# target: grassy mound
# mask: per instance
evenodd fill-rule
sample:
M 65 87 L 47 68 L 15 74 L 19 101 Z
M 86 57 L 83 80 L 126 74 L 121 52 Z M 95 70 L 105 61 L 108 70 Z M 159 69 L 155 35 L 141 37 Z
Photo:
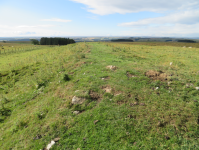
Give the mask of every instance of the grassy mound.
M 57 139 L 52 149 L 134 149 L 199 149 L 199 97 L 198 66 L 199 61 L 198 56 L 199 48 L 187 48 L 167 46 L 136 45 L 113 43 L 78 43 L 72 45 L 57 47 L 43 47 L 39 49 L 17 53 L 10 53 L 6 55 L 0 55 L 0 141 L 1 149 L 44 149 L 53 139 Z M 71 102 L 74 97 L 78 100 L 75 104 Z

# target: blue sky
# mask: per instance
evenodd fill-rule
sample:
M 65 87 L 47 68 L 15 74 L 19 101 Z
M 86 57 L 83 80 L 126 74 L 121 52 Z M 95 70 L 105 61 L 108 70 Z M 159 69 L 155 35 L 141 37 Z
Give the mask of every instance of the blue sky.
M 16 36 L 20 37 L 29 36 L 138 36 L 181 37 L 199 37 L 199 0 L 174 0 L 171 2 L 167 0 L 99 0 L 41 0 L 36 0 L 32 1 L 26 0 L 0 0 L 0 37 L 9 37 Z

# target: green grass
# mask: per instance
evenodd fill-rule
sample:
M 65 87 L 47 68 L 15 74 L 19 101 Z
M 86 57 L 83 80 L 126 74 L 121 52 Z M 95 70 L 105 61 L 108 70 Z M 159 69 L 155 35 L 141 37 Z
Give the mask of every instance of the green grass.
M 199 125 L 199 91 L 195 89 L 199 84 L 198 64 L 199 62 L 198 48 L 185 48 L 169 46 L 159 46 L 137 45 L 114 43 L 79 43 L 66 46 L 56 47 L 45 47 L 37 50 L 6 55 L 0 55 L 0 92 L 1 96 L 0 111 L 0 143 L 1 149 L 40 149 L 45 148 L 52 139 L 59 137 L 61 139 L 51 149 L 75 149 L 79 148 L 84 149 L 122 149 L 126 150 L 135 149 L 198 149 Z M 144 74 L 150 70 L 167 73 L 166 81 L 153 80 Z M 71 103 L 73 96 L 83 97 L 86 98 L 85 103 L 74 105 Z M 112 64 L 118 68 L 115 70 L 110 70 L 105 67 Z M 103 88 L 112 88 L 111 93 L 106 93 Z M 73 111 L 81 111 L 78 115 L 73 114 Z M 139 105 L 131 105 L 136 102 Z M 174 63 L 170 66 L 170 62 Z

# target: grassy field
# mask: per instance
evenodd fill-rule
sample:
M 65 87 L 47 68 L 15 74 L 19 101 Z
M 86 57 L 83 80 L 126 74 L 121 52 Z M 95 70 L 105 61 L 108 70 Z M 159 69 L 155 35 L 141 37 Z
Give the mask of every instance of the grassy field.
M 199 48 L 196 48 L 195 43 L 187 45 L 194 48 L 182 48 L 186 44 L 178 45 L 167 45 L 167 43 L 146 44 L 112 43 L 97 42 L 95 43 L 78 43 L 65 46 L 55 47 L 45 46 L 39 49 L 17 53 L 11 53 L 4 55 L 0 55 L 0 149 L 4 150 L 13 149 L 19 149 L 36 150 L 45 148 L 53 139 L 59 138 L 52 147 L 52 150 L 73 150 L 78 148 L 82 150 L 101 149 L 119 150 L 146 149 L 199 149 L 199 89 L 199 71 L 198 67 L 199 61 Z M 75 96 L 83 101 L 81 104 L 73 104 L 72 100 Z
M 46 47 L 47 46 L 39 45 L 34 45 L 32 44 L 28 41 L 16 41 L 18 42 L 14 41 L 16 42 L 12 41 L 10 41 L 5 43 L 1 42 L 0 43 L 0 55 L 4 54 L 5 55 L 9 53 L 9 54 L 12 53 L 19 53 L 27 51 L 30 51 L 42 48 L 42 47 Z

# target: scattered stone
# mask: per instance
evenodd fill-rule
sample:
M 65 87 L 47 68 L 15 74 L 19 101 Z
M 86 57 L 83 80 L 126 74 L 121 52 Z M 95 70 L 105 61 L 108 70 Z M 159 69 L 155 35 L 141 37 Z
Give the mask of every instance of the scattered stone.
M 130 135 L 130 133 L 128 132 L 126 132 L 126 135 Z
M 121 92 L 117 92 L 113 95 L 116 96 L 121 95 L 123 93 Z
M 171 85 L 172 82 L 168 82 L 168 86 Z
M 160 87 L 156 87 L 155 90 L 158 90 L 159 88 Z
M 196 90 L 199 90 L 199 87 L 195 87 Z
M 97 120 L 95 120 L 94 123 L 95 124 L 99 121 Z
M 116 70 L 117 69 L 116 66 L 108 65 L 110 66 L 106 66 L 106 68 L 112 70 Z
M 170 67 L 172 64 L 172 62 L 170 62 Z
M 163 127 L 164 125 L 162 122 L 158 121 L 157 126 L 159 127 Z
M 103 80 L 109 80 L 111 78 L 108 76 L 101 78 Z
M 186 88 L 189 88 L 195 86 L 191 83 L 187 83 L 186 86 Z
M 126 72 L 126 76 L 129 78 L 136 77 L 136 76 L 130 73 L 131 72 Z
M 79 97 L 75 96 L 72 98 L 72 104 L 81 104 L 87 99 Z
M 36 134 L 36 138 L 35 136 L 33 140 L 37 140 L 42 138 L 42 137 L 39 133 L 37 136 Z
M 188 47 L 191 48 L 193 47 Z
M 78 113 L 79 115 L 80 111 L 73 111 L 73 114 L 77 115 Z
M 77 150 L 82 150 L 79 148 L 77 148 Z
M 52 141 L 58 142 L 60 139 L 61 138 L 56 138 Z
M 138 102 L 135 102 L 133 103 L 128 104 L 131 106 L 138 105 Z
M 74 91 L 77 92 L 79 92 L 79 90 Z
M 140 106 L 145 106 L 145 103 L 140 103 Z
M 84 137 L 83 139 L 85 142 L 86 138 L 86 137 Z
M 55 143 L 56 142 L 52 140 L 48 145 L 47 144 L 46 150 L 50 150 L 50 149 Z
M 199 102 L 196 100 L 194 100 L 194 102 Z
M 183 46 L 183 48 L 186 48 L 186 46 Z

